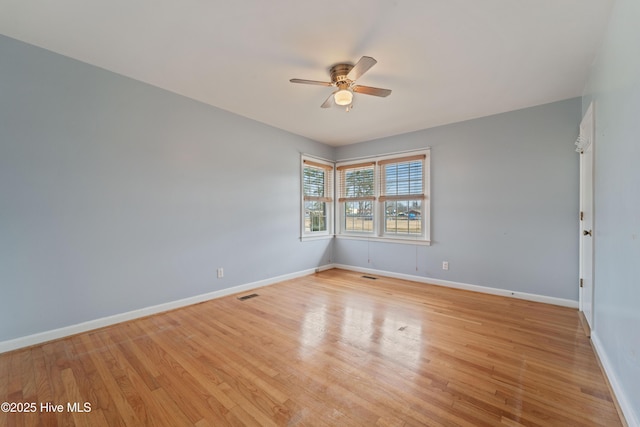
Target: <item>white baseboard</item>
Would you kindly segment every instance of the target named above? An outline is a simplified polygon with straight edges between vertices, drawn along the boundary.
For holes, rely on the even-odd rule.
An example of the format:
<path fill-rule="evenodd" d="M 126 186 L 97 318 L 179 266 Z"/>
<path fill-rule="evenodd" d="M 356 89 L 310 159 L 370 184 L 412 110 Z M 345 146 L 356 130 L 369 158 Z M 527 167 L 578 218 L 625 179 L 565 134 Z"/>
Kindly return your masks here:
<path fill-rule="evenodd" d="M 600 361 L 610 385 L 617 400 L 620 408 L 623 413 L 629 427 L 640 427 L 640 414 L 638 414 L 626 395 L 611 364 L 610 360 L 596 332 L 592 331 L 591 338 L 594 348 L 600 360 Z"/>
<path fill-rule="evenodd" d="M 386 271 L 338 264 L 333 264 L 333 268 L 338 268 L 353 271 L 384 276 L 435 285 L 496 295 L 538 302 L 573 308 L 578 308 L 578 302 L 573 300 L 552 297 L 541 295 L 501 289 L 438 279 Z"/>
<path fill-rule="evenodd" d="M 88 321 L 9 340 L 0 342 L 0 353 L 6 352 L 35 345 L 92 330 L 143 317 L 218 298 L 266 286 L 283 281 L 312 274 L 316 272 L 332 268 L 332 266 L 321 266 L 321 267 L 305 270 L 275 277 L 195 296 L 153 306 Z"/>

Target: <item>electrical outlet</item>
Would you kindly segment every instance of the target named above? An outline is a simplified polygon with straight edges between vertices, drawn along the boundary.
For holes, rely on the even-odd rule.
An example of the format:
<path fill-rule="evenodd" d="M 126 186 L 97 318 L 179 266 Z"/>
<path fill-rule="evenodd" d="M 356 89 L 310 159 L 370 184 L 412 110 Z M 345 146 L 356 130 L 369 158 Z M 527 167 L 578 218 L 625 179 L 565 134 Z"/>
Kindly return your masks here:
<path fill-rule="evenodd" d="M 443 261 L 442 264 L 442 269 L 445 270 L 449 270 L 449 262 L 447 261 Z"/>
<path fill-rule="evenodd" d="M 217 269 L 217 277 L 219 278 L 223 278 L 224 276 L 224 272 L 222 267 L 221 267 Z"/>

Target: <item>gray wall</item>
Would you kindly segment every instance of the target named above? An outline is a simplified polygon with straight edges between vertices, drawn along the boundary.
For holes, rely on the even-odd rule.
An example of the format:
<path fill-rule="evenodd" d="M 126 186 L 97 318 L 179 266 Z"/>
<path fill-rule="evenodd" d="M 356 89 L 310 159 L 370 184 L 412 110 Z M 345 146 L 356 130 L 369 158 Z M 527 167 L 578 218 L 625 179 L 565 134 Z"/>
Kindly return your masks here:
<path fill-rule="evenodd" d="M 0 36 L 0 311 L 0 341 L 11 339 L 311 268 L 329 263 L 330 240 L 299 242 L 299 151 L 332 158 L 333 148 L 55 54 Z M 216 267 L 224 267 L 225 278 L 216 279 Z"/>
<path fill-rule="evenodd" d="M 638 164 L 640 157 L 640 59 L 638 48 L 640 37 L 640 3 L 636 0 L 616 0 L 606 35 L 597 60 L 591 70 L 583 101 L 583 111 L 592 99 L 595 104 L 596 134 L 595 143 L 595 221 L 594 340 L 599 342 L 614 376 L 613 380 L 625 395 L 628 410 L 633 408 L 633 414 L 627 414 L 630 425 L 640 425 L 640 168 Z"/>
<path fill-rule="evenodd" d="M 566 299 L 577 301 L 578 249 L 578 202 L 579 158 L 574 150 L 581 110 L 579 98 L 354 145 L 338 147 L 336 155 L 339 160 L 431 146 L 432 246 L 427 247 L 340 239 L 336 241 L 336 262 L 362 267 Z M 447 272 L 441 269 L 442 261 L 449 261 L 450 268 Z"/>

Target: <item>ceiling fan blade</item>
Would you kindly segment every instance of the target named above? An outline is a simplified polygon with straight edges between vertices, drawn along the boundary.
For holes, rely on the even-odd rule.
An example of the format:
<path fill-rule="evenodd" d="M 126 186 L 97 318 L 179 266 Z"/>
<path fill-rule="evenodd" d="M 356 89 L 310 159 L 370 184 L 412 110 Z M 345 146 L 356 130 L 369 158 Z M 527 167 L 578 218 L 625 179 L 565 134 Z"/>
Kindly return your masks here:
<path fill-rule="evenodd" d="M 321 106 L 321 108 L 329 108 L 333 106 L 333 100 L 335 92 L 334 92 L 329 95 L 329 96 Z"/>
<path fill-rule="evenodd" d="M 290 82 L 294 83 L 309 84 L 314 85 L 329 86 L 334 85 L 330 82 L 324 82 L 312 80 L 298 79 L 293 78 L 295 79 L 290 79 Z"/>
<path fill-rule="evenodd" d="M 376 88 L 377 87 L 363 86 L 357 85 L 352 87 L 353 92 L 376 96 L 381 97 L 385 97 L 391 94 L 392 91 L 388 89 Z"/>
<path fill-rule="evenodd" d="M 347 74 L 347 78 L 353 81 L 357 80 L 361 76 L 373 66 L 378 62 L 374 58 L 366 56 L 363 56 Z"/>

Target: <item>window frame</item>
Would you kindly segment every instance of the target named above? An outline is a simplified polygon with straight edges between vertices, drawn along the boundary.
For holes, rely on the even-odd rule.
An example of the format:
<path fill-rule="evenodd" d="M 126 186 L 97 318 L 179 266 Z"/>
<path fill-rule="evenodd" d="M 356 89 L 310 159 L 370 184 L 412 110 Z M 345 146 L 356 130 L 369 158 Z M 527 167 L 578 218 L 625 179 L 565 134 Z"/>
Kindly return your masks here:
<path fill-rule="evenodd" d="M 300 212 L 301 216 L 300 227 L 300 240 L 307 240 L 332 238 L 334 234 L 334 213 L 335 209 L 334 204 L 335 188 L 334 190 L 335 163 L 330 161 L 304 154 L 300 157 Z M 306 223 L 306 202 L 313 201 L 325 203 L 325 229 L 316 231 L 311 230 L 307 230 Z M 305 194 L 305 168 L 311 168 L 324 171 L 324 196 L 314 196 Z"/>
<path fill-rule="evenodd" d="M 430 148 L 370 157 L 353 160 L 336 162 L 336 213 L 335 218 L 336 236 L 340 238 L 372 240 L 399 243 L 430 245 L 431 212 L 430 199 Z M 343 194 L 345 176 L 342 172 L 361 164 L 367 164 L 374 163 L 374 171 L 373 220 L 373 226 L 371 231 L 356 231 L 347 229 L 346 222 L 345 203 L 352 199 Z M 421 193 L 414 193 L 406 195 L 387 194 L 385 190 L 386 183 L 383 182 L 385 165 L 418 160 L 422 160 L 422 174 Z M 385 201 L 412 201 L 421 200 L 421 210 L 419 219 L 413 219 L 420 221 L 420 233 L 409 233 L 405 234 L 385 231 L 386 212 Z"/>

